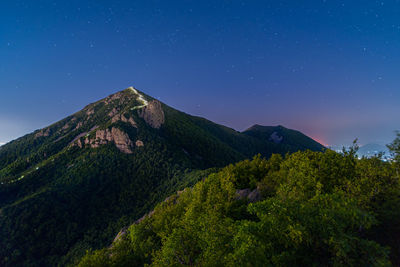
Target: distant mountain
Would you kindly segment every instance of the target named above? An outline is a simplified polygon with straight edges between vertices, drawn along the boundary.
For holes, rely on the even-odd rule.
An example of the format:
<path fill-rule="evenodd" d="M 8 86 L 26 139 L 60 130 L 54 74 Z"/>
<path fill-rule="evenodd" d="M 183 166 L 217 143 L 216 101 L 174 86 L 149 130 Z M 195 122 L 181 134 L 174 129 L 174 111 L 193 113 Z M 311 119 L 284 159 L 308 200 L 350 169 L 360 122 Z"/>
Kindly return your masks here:
<path fill-rule="evenodd" d="M 390 151 L 389 150 L 385 145 L 376 144 L 370 143 L 372 144 L 367 144 L 360 147 L 357 154 L 362 157 L 365 156 L 365 157 L 369 157 L 374 156 L 380 153 L 384 153 L 384 155 L 388 156 L 390 155 Z"/>
<path fill-rule="evenodd" d="M 324 147 L 299 132 L 281 127 L 267 127 L 255 125 L 242 133 L 202 118 L 189 115 L 174 109 L 131 87 L 87 106 L 80 111 L 58 122 L 13 141 L 0 147 L 0 266 L 51 266 L 72 263 L 83 255 L 87 249 L 106 246 L 123 226 L 128 225 L 142 216 L 167 196 L 200 180 L 218 168 L 248 158 L 259 153 L 268 158 L 272 153 L 284 153 L 308 149 L 319 151 Z"/>
<path fill-rule="evenodd" d="M 318 151 L 324 149 L 324 146 L 317 142 L 311 138 L 298 131 L 294 130 L 288 129 L 280 125 L 278 126 L 268 126 L 254 125 L 242 133 L 254 137 L 260 140 L 267 140 L 281 146 L 286 146 L 289 151 L 293 151 L 304 150 L 308 149 Z"/>

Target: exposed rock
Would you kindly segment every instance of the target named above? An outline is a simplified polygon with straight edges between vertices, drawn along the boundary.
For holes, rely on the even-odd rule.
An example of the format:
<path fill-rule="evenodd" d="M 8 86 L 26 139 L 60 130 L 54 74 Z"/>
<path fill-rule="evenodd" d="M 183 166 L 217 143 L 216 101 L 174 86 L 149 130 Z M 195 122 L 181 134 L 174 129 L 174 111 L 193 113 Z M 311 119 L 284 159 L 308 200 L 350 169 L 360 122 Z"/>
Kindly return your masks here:
<path fill-rule="evenodd" d="M 127 233 L 128 227 L 123 227 L 125 228 L 122 228 L 115 238 L 114 237 L 113 243 L 120 241 L 121 239 L 125 237 Z"/>
<path fill-rule="evenodd" d="M 80 147 L 81 149 L 83 146 L 83 145 L 80 139 L 82 137 L 86 135 L 87 133 L 88 132 L 84 132 L 80 134 L 75 137 L 70 143 L 70 145 L 74 146 L 76 145 Z"/>
<path fill-rule="evenodd" d="M 252 191 L 248 188 L 244 189 L 238 190 L 236 192 L 236 199 L 238 200 L 246 198 L 250 201 L 248 202 L 256 202 L 261 200 L 261 194 L 259 190 L 257 188 Z"/>
<path fill-rule="evenodd" d="M 177 191 L 177 194 L 178 196 L 187 191 L 188 191 L 188 188 L 187 187 L 182 190 Z"/>
<path fill-rule="evenodd" d="M 135 121 L 134 121 L 132 117 L 131 116 L 128 120 L 124 115 L 118 114 L 113 117 L 112 118 L 112 123 L 119 121 L 125 122 L 130 124 L 131 126 L 136 127 L 137 127 L 137 125 Z"/>
<path fill-rule="evenodd" d="M 71 127 L 71 124 L 77 120 L 76 117 L 72 117 L 61 129 L 60 131 L 64 131 Z"/>
<path fill-rule="evenodd" d="M 99 147 L 99 145 L 107 144 L 109 142 L 113 141 L 112 133 L 113 132 L 108 129 L 104 129 L 106 130 L 97 130 L 95 136 L 95 141 L 93 142 L 91 142 L 91 146 L 94 147 Z"/>
<path fill-rule="evenodd" d="M 112 117 L 112 123 L 114 123 L 121 120 L 121 115 L 119 114 L 115 115 Z"/>
<path fill-rule="evenodd" d="M 146 218 L 149 217 L 150 217 L 156 212 L 153 210 L 143 216 L 141 218 L 134 222 L 134 224 L 138 224 Z"/>
<path fill-rule="evenodd" d="M 283 141 L 283 136 L 279 136 L 277 132 L 273 132 L 270 137 L 269 140 L 274 142 L 275 143 L 279 144 L 280 143 Z"/>
<path fill-rule="evenodd" d="M 114 142 L 116 146 L 121 152 L 129 154 L 133 152 L 131 149 L 132 145 L 132 142 L 127 134 L 121 130 L 117 128 L 113 127 L 111 130 L 107 129 L 103 130 L 97 130 L 96 133 L 95 141 L 89 140 L 91 147 L 98 147 L 101 145 L 106 144 L 110 142 Z"/>
<path fill-rule="evenodd" d="M 35 134 L 35 138 L 42 137 L 46 137 L 50 135 L 50 128 L 46 128 L 48 129 L 43 129 L 39 131 L 39 132 Z"/>
<path fill-rule="evenodd" d="M 87 132 L 84 132 L 75 137 L 73 141 L 71 141 L 70 145 L 77 146 L 81 148 L 85 145 L 89 145 L 93 148 L 96 148 L 102 145 L 108 144 L 109 142 L 113 142 L 115 145 L 121 152 L 129 154 L 133 152 L 131 148 L 133 144 L 128 135 L 120 129 L 114 127 L 111 129 L 97 130 L 95 134 L 95 139 L 89 139 Z M 92 131 L 98 128 L 98 126 L 94 126 L 89 130 Z M 82 142 L 82 137 L 87 136 Z"/>
<path fill-rule="evenodd" d="M 130 95 L 124 93 L 124 91 L 120 91 L 107 97 L 103 102 L 107 105 L 116 100 L 120 100 L 118 102 L 120 105 L 125 103 L 131 99 Z"/>
<path fill-rule="evenodd" d="M 137 147 L 143 147 L 144 145 L 144 144 L 141 140 L 137 140 L 135 144 L 136 144 Z"/>
<path fill-rule="evenodd" d="M 261 200 L 262 199 L 260 191 L 257 188 L 255 189 L 247 196 L 250 202 L 256 202 Z"/>
<path fill-rule="evenodd" d="M 98 128 L 100 126 L 95 125 L 88 131 L 90 132 L 84 132 L 75 137 L 70 143 L 70 145 L 75 146 L 75 145 L 81 148 L 86 144 L 90 143 L 89 142 L 89 138 L 87 137 L 89 133 Z M 82 137 L 83 137 L 86 136 L 85 140 L 82 143 L 81 138 Z"/>
<path fill-rule="evenodd" d="M 245 189 L 237 190 L 236 193 L 237 196 L 236 199 L 239 199 L 237 200 L 245 198 L 250 194 L 251 190 L 247 188 Z"/>
<path fill-rule="evenodd" d="M 154 128 L 160 128 L 161 126 L 165 121 L 164 113 L 160 102 L 156 100 L 154 100 L 150 102 L 149 101 L 148 105 L 139 110 L 138 111 L 139 116 L 144 119 L 147 124 Z"/>
<path fill-rule="evenodd" d="M 95 109 L 91 108 L 87 110 L 86 113 L 87 116 L 90 116 L 94 114 L 94 110 Z"/>
<path fill-rule="evenodd" d="M 118 109 L 114 107 L 108 114 L 108 116 L 112 118 L 113 117 L 119 113 L 119 109 Z"/>
<path fill-rule="evenodd" d="M 135 127 L 137 127 L 137 125 L 135 121 L 134 121 L 132 117 L 131 117 L 128 119 L 126 119 L 126 117 L 122 115 L 121 118 L 122 121 L 125 122 L 129 123 L 130 124 Z"/>
<path fill-rule="evenodd" d="M 120 92 L 118 92 L 114 94 L 113 94 L 106 98 L 104 102 L 107 104 L 108 104 L 114 100 L 120 99 L 121 98 L 123 93 L 122 92 L 121 90 Z"/>
<path fill-rule="evenodd" d="M 76 130 L 82 127 L 83 126 L 83 122 L 82 121 L 78 122 L 78 123 L 75 128 L 74 130 Z"/>
<path fill-rule="evenodd" d="M 62 131 L 63 129 L 63 131 L 68 129 L 70 127 L 69 123 L 66 123 L 61 129 Z"/>

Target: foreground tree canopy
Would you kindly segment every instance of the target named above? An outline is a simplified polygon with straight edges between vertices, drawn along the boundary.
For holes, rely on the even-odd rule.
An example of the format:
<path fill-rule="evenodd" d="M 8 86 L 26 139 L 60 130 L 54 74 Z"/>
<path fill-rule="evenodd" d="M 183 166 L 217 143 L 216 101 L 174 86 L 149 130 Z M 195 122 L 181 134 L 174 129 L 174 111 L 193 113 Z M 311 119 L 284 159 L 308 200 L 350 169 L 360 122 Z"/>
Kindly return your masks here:
<path fill-rule="evenodd" d="M 212 174 L 194 186 L 172 196 L 157 206 L 154 211 L 138 223 L 134 224 L 116 241 L 110 247 L 90 252 L 80 261 L 79 266 L 142 266 L 147 264 L 157 266 L 193 265 L 200 266 L 387 266 L 399 264 L 400 214 L 400 203 L 399 166 L 397 162 L 384 162 L 379 157 L 357 160 L 354 148 L 341 154 L 328 150 L 324 152 L 298 152 L 287 156 L 273 155 L 268 161 L 259 156 L 226 167 L 220 171 Z M 392 145 L 392 150 L 398 149 L 399 137 Z"/>

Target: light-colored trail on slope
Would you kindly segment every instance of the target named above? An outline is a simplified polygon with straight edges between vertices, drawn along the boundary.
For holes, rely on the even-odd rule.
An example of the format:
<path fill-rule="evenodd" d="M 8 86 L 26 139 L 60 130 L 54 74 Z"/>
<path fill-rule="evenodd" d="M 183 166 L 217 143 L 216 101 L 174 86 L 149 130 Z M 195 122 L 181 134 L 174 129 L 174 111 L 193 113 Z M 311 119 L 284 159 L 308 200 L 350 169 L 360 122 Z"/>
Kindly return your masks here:
<path fill-rule="evenodd" d="M 148 101 L 144 98 L 144 96 L 139 93 L 134 87 L 129 87 L 128 89 L 132 90 L 135 95 L 137 96 L 137 100 L 142 103 L 142 105 L 136 106 L 130 109 L 132 110 L 136 109 L 140 109 L 147 106 L 148 105 Z"/>

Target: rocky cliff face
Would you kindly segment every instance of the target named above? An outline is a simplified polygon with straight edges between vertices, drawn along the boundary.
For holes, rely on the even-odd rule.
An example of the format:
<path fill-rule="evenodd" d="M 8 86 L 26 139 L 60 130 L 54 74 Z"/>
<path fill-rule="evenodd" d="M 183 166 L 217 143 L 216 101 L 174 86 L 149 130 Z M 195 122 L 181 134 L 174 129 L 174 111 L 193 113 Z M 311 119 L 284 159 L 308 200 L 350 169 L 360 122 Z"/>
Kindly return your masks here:
<path fill-rule="evenodd" d="M 46 137 L 50 135 L 50 128 L 45 128 L 47 129 L 43 129 L 38 132 L 35 134 L 35 138 L 42 137 Z"/>
<path fill-rule="evenodd" d="M 249 202 L 256 202 L 261 200 L 262 199 L 261 194 L 259 189 L 257 188 L 252 191 L 248 188 L 239 190 L 236 191 L 237 199 L 243 199 L 247 198 Z"/>
<path fill-rule="evenodd" d="M 275 143 L 280 144 L 283 140 L 283 136 L 279 136 L 279 134 L 277 132 L 273 132 L 270 136 L 269 141 L 271 141 Z"/>
<path fill-rule="evenodd" d="M 119 105 L 121 105 L 125 104 L 131 100 L 132 98 L 133 97 L 126 94 L 122 91 L 119 92 L 115 93 L 109 96 L 102 101 L 104 103 L 107 105 L 113 103 L 113 102 Z"/>
<path fill-rule="evenodd" d="M 128 135 L 128 134 L 117 128 L 113 127 L 111 129 L 99 130 L 96 131 L 95 139 L 93 140 L 85 141 L 85 143 L 88 142 L 92 148 L 95 148 L 100 146 L 101 145 L 106 144 L 110 142 L 114 142 L 116 147 L 122 152 L 128 154 L 133 153 L 132 148 L 132 144 L 133 144 Z"/>
<path fill-rule="evenodd" d="M 132 126 L 137 128 L 137 125 L 135 121 L 134 121 L 132 117 L 131 116 L 128 120 L 124 115 L 120 114 L 117 114 L 113 116 L 111 122 L 114 123 L 118 121 L 120 121 L 128 123 Z"/>
<path fill-rule="evenodd" d="M 90 147 L 95 148 L 99 147 L 100 145 L 104 145 L 113 142 L 118 149 L 122 152 L 128 154 L 133 153 L 132 149 L 134 143 L 130 139 L 127 133 L 115 127 L 110 128 L 112 129 L 97 130 L 95 134 L 95 138 L 90 139 L 87 135 L 83 141 L 81 138 L 88 134 L 84 133 L 77 136 L 74 140 L 72 144 L 74 146 L 78 146 L 81 148 L 86 145 L 90 145 Z"/>
<path fill-rule="evenodd" d="M 145 120 L 145 122 L 149 125 L 154 128 L 160 128 L 163 123 L 165 122 L 165 118 L 163 110 L 160 102 L 156 100 L 154 100 L 150 102 L 149 101 L 148 105 L 139 110 L 138 111 L 138 115 Z"/>

